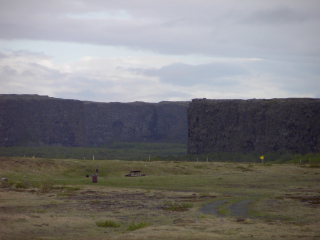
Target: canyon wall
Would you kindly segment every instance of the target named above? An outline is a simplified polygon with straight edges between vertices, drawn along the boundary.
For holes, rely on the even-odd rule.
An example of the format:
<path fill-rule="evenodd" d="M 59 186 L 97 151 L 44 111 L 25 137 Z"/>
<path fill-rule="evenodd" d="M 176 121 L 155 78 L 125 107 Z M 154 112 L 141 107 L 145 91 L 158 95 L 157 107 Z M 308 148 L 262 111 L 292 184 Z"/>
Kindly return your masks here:
<path fill-rule="evenodd" d="M 96 147 L 115 142 L 158 142 L 187 143 L 187 113 L 188 102 L 172 102 L 150 103 L 137 102 L 131 103 L 103 103 L 61 99 L 35 95 L 0 95 L 0 146 L 54 146 L 77 147 Z"/>
<path fill-rule="evenodd" d="M 0 95 L 0 146 L 54 146 L 77 147 L 98 147 L 115 142 L 159 142 L 188 144 L 188 154 L 202 154 L 214 152 L 239 152 L 243 153 L 254 152 L 290 151 L 298 153 L 320 152 L 320 99 L 307 99 L 233 100 L 217 100 L 195 99 L 191 102 L 171 102 L 149 103 L 140 102 L 126 103 L 104 103 L 61 99 L 35 95 Z"/>
<path fill-rule="evenodd" d="M 236 152 L 247 153 L 252 151 L 263 153 L 277 151 L 291 151 L 297 153 L 320 152 L 320 99 L 307 99 L 301 98 L 299 99 L 241 100 L 218 100 L 194 99 L 190 104 L 188 110 L 188 153 L 193 154 L 203 154 L 215 152 Z"/>

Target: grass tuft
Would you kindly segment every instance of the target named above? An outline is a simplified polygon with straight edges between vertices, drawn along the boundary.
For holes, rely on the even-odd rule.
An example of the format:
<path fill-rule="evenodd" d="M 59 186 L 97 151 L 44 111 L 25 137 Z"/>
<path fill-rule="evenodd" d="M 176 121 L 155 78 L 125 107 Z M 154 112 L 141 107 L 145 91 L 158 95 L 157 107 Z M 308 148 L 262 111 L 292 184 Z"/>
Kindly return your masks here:
<path fill-rule="evenodd" d="M 16 222 L 28 222 L 28 220 L 24 218 L 20 218 L 16 220 L 14 221 Z"/>
<path fill-rule="evenodd" d="M 40 192 L 42 193 L 46 193 L 51 192 L 54 188 L 54 182 L 49 180 L 43 182 L 42 183 L 40 187 Z"/>
<path fill-rule="evenodd" d="M 141 228 L 147 227 L 147 226 L 151 225 L 150 223 L 142 222 L 138 224 L 135 224 L 133 221 L 131 224 L 127 226 L 127 230 L 130 231 L 134 231 Z"/>
<path fill-rule="evenodd" d="M 312 165 L 311 163 L 309 167 L 312 168 L 320 168 L 320 164 L 318 163 L 312 163 Z"/>
<path fill-rule="evenodd" d="M 17 182 L 15 186 L 16 188 L 25 189 L 32 187 L 33 185 L 32 183 L 26 180 L 22 180 L 22 181 Z"/>
<path fill-rule="evenodd" d="M 186 203 L 178 204 L 180 203 L 167 202 L 165 207 L 163 208 L 164 210 L 173 211 L 186 211 L 189 209 L 187 208 L 191 208 L 193 207 L 193 203 Z"/>
<path fill-rule="evenodd" d="M 192 208 L 193 207 L 193 203 L 182 203 L 181 206 L 183 208 Z"/>
<path fill-rule="evenodd" d="M 96 224 L 98 227 L 105 227 L 116 228 L 120 227 L 120 224 L 117 223 L 111 220 L 108 220 L 104 221 L 97 221 Z"/>
<path fill-rule="evenodd" d="M 230 215 L 230 210 L 225 208 L 219 208 L 219 214 L 223 215 L 227 216 L 225 215 Z"/>
<path fill-rule="evenodd" d="M 44 209 L 37 209 L 30 212 L 34 213 L 44 213 L 48 212 Z"/>
<path fill-rule="evenodd" d="M 64 191 L 56 194 L 58 195 L 56 196 L 71 196 L 76 195 L 76 191 L 80 190 L 82 188 L 78 187 L 63 187 Z M 56 188 L 57 187 L 53 188 L 56 189 Z"/>

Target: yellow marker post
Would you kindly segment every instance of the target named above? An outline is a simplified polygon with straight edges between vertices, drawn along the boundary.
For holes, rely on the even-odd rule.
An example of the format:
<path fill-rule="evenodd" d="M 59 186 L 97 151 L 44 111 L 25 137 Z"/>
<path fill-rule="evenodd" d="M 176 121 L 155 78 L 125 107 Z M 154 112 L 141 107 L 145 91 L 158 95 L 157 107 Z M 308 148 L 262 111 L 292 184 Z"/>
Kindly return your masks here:
<path fill-rule="evenodd" d="M 262 161 L 263 164 L 264 157 L 265 156 L 260 156 L 260 158 Z"/>

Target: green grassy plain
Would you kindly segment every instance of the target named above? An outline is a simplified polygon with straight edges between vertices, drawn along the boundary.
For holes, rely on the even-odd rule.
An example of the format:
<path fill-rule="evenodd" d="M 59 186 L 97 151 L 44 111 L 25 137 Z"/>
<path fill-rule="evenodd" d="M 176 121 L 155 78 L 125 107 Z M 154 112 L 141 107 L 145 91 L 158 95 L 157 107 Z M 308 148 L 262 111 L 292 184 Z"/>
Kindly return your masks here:
<path fill-rule="evenodd" d="M 53 159 L 77 159 L 92 160 L 94 155 L 94 160 L 114 160 L 143 161 L 149 160 L 149 156 L 152 161 L 194 161 L 224 162 L 252 162 L 261 163 L 260 156 L 263 155 L 265 162 L 274 163 L 310 163 L 320 163 L 320 153 L 307 153 L 302 155 L 289 152 L 280 152 L 260 153 L 256 152 L 246 153 L 235 153 L 223 152 L 197 155 L 187 154 L 187 144 L 161 143 L 127 143 L 114 143 L 94 148 L 66 147 L 0 147 L 0 157 L 31 157 Z"/>
<path fill-rule="evenodd" d="M 156 161 L 85 160 L 69 159 L 13 158 L 1 157 L 0 162 L 0 178 L 7 178 L 8 182 L 0 184 L 0 239 L 250 239 L 296 239 L 300 238 L 311 239 L 320 239 L 320 168 L 318 164 L 291 164 L 216 162 Z M 218 209 L 221 216 L 199 213 L 199 209 L 204 205 L 221 200 L 225 201 Z M 248 216 L 232 216 L 232 206 L 246 200 L 252 201 L 246 206 Z M 146 177 L 123 177 L 132 170 L 140 170 Z M 92 183 L 91 176 L 98 168 L 98 183 Z M 195 212 L 198 216 L 197 224 L 195 220 Z M 100 226 L 96 223 L 109 223 Z"/>
<path fill-rule="evenodd" d="M 187 153 L 187 146 L 184 144 L 162 143 L 114 143 L 96 148 L 65 147 L 0 147 L 1 156 L 10 157 L 30 157 L 35 156 L 38 158 L 70 159 L 82 159 L 93 160 L 93 155 L 96 160 L 112 159 L 129 160 L 146 160 L 150 158 L 156 159 L 160 156 L 166 158 L 170 158 L 179 156 L 184 157 Z"/>

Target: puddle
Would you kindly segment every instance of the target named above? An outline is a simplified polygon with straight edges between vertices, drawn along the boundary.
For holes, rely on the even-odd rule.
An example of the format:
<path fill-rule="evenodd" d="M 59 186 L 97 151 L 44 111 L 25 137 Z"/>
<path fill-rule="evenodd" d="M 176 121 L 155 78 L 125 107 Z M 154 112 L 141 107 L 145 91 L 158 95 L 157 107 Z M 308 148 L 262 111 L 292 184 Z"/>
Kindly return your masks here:
<path fill-rule="evenodd" d="M 248 208 L 247 205 L 254 201 L 252 200 L 254 199 L 246 199 L 248 200 L 244 200 L 231 205 L 229 208 L 230 211 L 232 216 L 247 218 L 249 217 L 247 213 Z"/>
<path fill-rule="evenodd" d="M 201 208 L 200 207 L 199 212 L 203 213 L 204 214 L 210 214 L 215 215 L 221 217 L 225 216 L 223 215 L 221 215 L 218 210 L 218 207 L 224 204 L 228 203 L 229 200 L 218 200 L 220 201 L 216 201 L 205 205 Z"/>
<path fill-rule="evenodd" d="M 248 199 L 246 200 L 240 201 L 236 203 L 231 205 L 228 209 L 230 210 L 231 216 L 238 217 L 248 218 L 249 217 L 247 213 L 248 209 L 248 206 L 246 206 L 255 200 L 252 199 Z M 203 207 L 199 209 L 199 213 L 200 212 L 204 214 L 211 214 L 220 217 L 224 217 L 224 215 L 220 214 L 218 210 L 219 206 L 228 203 L 229 200 L 218 200 L 220 201 L 216 201 L 209 204 L 204 205 Z"/>

